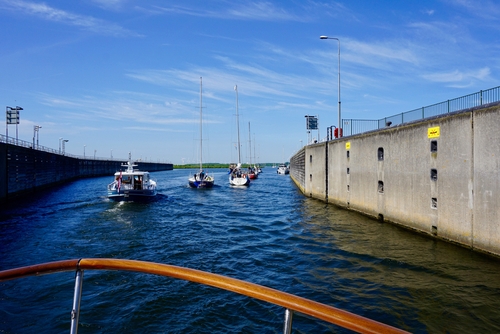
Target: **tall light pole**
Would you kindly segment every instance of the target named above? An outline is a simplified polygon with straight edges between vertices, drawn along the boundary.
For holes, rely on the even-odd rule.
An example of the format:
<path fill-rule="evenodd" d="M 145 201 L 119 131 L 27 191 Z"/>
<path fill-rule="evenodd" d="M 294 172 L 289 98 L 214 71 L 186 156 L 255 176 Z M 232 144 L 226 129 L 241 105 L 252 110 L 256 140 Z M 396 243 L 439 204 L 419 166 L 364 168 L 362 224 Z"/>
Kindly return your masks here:
<path fill-rule="evenodd" d="M 36 149 L 34 148 L 38 149 L 39 143 L 39 139 L 38 132 L 39 134 L 39 129 L 43 127 L 36 125 L 34 125 L 34 129 L 33 142 L 33 148 Z M 36 138 L 36 147 L 35 144 L 35 136 Z"/>
<path fill-rule="evenodd" d="M 62 142 L 62 152 L 64 156 L 65 154 L 65 143 L 69 141 L 68 139 L 64 139 Z"/>
<path fill-rule="evenodd" d="M 340 41 L 338 38 L 325 36 L 320 36 L 320 39 L 330 39 L 337 40 L 338 42 L 338 129 L 339 127 L 338 133 L 339 137 L 342 137 L 342 133 L 341 114 L 341 109 L 340 80 Z"/>
<path fill-rule="evenodd" d="M 86 145 L 84 145 L 84 160 L 86 158 L 86 154 L 85 151 Z"/>
<path fill-rule="evenodd" d="M 16 126 L 16 145 L 18 142 L 18 125 L 20 122 L 20 111 L 24 109 L 23 108 L 18 106 L 14 107 L 12 107 L 6 106 L 6 132 L 7 142 L 8 140 L 8 125 L 11 124 L 15 124 Z"/>
<path fill-rule="evenodd" d="M 59 139 L 59 154 L 61 154 L 61 142 L 63 139 L 61 136 Z"/>

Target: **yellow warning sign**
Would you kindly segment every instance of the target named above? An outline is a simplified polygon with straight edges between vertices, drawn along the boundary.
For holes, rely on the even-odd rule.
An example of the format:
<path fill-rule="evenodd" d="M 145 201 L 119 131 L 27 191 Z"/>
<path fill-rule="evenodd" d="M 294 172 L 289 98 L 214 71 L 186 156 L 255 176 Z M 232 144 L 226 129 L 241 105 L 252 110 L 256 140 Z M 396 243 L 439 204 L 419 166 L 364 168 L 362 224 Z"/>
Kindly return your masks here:
<path fill-rule="evenodd" d="M 349 150 L 351 146 L 350 142 L 346 142 L 345 146 L 347 151 L 348 150 Z"/>
<path fill-rule="evenodd" d="M 440 137 L 440 128 L 439 126 L 437 127 L 428 128 L 428 138 L 436 138 Z"/>

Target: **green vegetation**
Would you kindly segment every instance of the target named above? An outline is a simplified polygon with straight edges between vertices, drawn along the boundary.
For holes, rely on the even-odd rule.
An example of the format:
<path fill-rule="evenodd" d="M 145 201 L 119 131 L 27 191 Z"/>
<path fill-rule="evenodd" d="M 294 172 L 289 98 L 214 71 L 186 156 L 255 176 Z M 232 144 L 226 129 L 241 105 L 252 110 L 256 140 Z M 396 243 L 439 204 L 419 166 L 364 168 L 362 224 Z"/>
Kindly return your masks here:
<path fill-rule="evenodd" d="M 204 169 L 223 168 L 229 168 L 229 164 L 211 163 L 204 163 L 203 166 Z M 182 165 L 174 165 L 174 169 L 195 169 L 199 168 L 199 164 L 186 164 Z"/>
<path fill-rule="evenodd" d="M 228 169 L 230 164 L 214 163 L 204 163 L 203 166 L 204 169 L 208 169 L 223 168 Z M 199 168 L 199 164 L 185 164 L 181 165 L 173 165 L 174 170 L 175 169 L 195 169 Z M 269 167 L 273 165 L 273 163 L 266 163 L 264 164 L 259 164 L 260 168 Z M 242 164 L 242 168 L 245 168 L 249 167 L 249 164 Z M 276 166 L 279 163 L 275 163 Z"/>

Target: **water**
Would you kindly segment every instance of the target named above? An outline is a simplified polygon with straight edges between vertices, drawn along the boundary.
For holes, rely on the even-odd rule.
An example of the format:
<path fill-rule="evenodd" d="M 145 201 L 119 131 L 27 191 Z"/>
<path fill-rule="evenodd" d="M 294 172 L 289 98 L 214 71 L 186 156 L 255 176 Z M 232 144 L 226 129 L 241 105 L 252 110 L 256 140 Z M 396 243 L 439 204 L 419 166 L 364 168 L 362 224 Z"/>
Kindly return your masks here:
<path fill-rule="evenodd" d="M 63 259 L 98 257 L 144 260 L 182 266 L 225 275 L 274 288 L 331 305 L 416 333 L 457 333 L 472 332 L 491 333 L 500 331 L 500 260 L 472 252 L 457 246 L 428 238 L 303 196 L 296 188 L 288 176 L 277 175 L 274 169 L 266 169 L 248 188 L 229 188 L 226 170 L 215 170 L 216 188 L 203 190 L 190 189 L 186 184 L 190 171 L 178 170 L 151 174 L 158 182 L 158 199 L 151 203 L 117 203 L 106 200 L 106 187 L 112 177 L 80 180 L 39 195 L 12 203 L 0 210 L 0 270 Z M 164 277 L 118 271 L 85 271 L 79 332 L 85 333 L 281 333 L 284 310 L 280 307 L 209 287 Z M 0 333 L 69 333 L 74 278 L 74 273 L 67 272 L 0 283 Z M 318 333 L 347 332 L 332 325 L 296 314 L 293 325 L 294 333 Z"/>

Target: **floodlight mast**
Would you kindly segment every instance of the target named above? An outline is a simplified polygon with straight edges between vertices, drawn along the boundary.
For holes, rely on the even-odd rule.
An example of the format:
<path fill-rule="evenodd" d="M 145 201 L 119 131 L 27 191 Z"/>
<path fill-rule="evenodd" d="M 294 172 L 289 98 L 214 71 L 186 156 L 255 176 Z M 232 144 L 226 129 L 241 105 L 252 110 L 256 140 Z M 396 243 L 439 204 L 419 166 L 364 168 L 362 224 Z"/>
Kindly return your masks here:
<path fill-rule="evenodd" d="M 340 75 L 340 42 L 339 38 L 325 36 L 323 35 L 319 37 L 321 38 L 319 39 L 330 39 L 337 40 L 338 42 L 338 130 L 338 136 L 342 138 L 342 134 L 341 113 L 341 104 Z"/>

